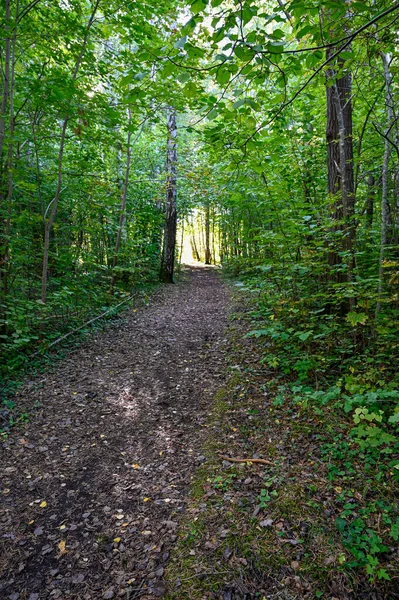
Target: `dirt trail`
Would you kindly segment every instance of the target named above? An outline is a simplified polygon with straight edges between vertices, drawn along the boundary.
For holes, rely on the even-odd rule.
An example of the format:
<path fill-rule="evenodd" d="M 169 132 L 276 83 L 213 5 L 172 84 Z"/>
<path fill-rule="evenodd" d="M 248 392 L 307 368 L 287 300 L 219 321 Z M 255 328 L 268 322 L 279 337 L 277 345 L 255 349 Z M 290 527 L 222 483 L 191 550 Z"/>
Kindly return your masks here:
<path fill-rule="evenodd" d="M 175 541 L 178 516 L 183 511 L 191 475 L 203 458 L 200 453 L 203 426 L 206 422 L 208 402 L 220 384 L 223 368 L 223 332 L 226 325 L 228 294 L 215 269 L 188 269 L 185 283 L 163 288 L 149 307 L 129 314 L 123 325 L 95 335 L 43 381 L 26 386 L 20 394 L 29 405 L 40 404 L 23 431 L 15 431 L 3 444 L 0 452 L 1 500 L 0 597 L 13 600 L 117 598 L 152 598 L 164 595 L 163 568 L 168 559 L 170 546 Z"/>

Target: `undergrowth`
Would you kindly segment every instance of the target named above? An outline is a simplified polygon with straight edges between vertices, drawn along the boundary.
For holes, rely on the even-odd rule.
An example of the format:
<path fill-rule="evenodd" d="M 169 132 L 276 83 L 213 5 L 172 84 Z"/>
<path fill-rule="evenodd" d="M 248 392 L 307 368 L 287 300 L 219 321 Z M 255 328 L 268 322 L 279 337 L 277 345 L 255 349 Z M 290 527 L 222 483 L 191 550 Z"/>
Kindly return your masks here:
<path fill-rule="evenodd" d="M 346 318 L 327 312 L 315 298 L 282 295 L 281 279 L 251 270 L 240 277 L 238 298 L 246 307 L 233 316 L 229 361 L 230 383 L 219 394 L 210 422 L 210 434 L 206 454 L 207 460 L 195 477 L 188 513 L 168 573 L 170 590 L 168 599 L 281 597 L 290 598 L 397 598 L 399 572 L 398 550 L 399 530 L 398 488 L 399 468 L 399 384 L 396 371 L 398 347 L 396 340 L 398 324 L 384 316 L 375 324 L 352 315 Z M 229 454 L 233 457 L 261 457 L 270 461 L 270 465 L 223 463 L 217 453 Z"/>

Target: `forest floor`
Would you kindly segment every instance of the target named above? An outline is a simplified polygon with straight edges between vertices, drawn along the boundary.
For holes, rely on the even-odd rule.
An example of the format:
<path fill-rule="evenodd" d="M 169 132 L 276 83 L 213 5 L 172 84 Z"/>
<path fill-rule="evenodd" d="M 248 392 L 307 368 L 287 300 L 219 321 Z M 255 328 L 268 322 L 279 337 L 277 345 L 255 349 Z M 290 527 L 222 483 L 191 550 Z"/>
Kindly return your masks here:
<path fill-rule="evenodd" d="M 177 286 L 164 286 L 152 297 L 149 307 L 129 310 L 122 322 L 92 336 L 45 375 L 24 384 L 16 400 L 18 407 L 29 414 L 29 422 L 12 429 L 0 447 L 2 513 L 0 517 L 0 597 L 11 600 L 73 599 L 86 600 L 107 598 L 185 600 L 314 600 L 393 600 L 399 597 L 398 547 L 389 537 L 387 501 L 394 505 L 389 490 L 364 480 L 362 461 L 352 461 L 350 476 L 339 468 L 342 450 L 336 442 L 349 434 L 327 403 L 323 409 L 279 394 L 270 367 L 262 362 L 262 348 L 256 339 L 244 336 L 250 328 L 253 299 L 239 291 L 236 297 L 214 268 L 188 268 Z M 344 509 L 355 526 L 362 518 L 370 529 L 354 529 L 344 539 L 336 525 Z M 364 568 L 353 569 L 353 556 L 367 550 L 377 566 L 367 576 Z M 379 561 L 390 581 L 378 578 Z"/>
<path fill-rule="evenodd" d="M 164 567 L 177 536 L 179 515 L 184 512 L 187 495 L 193 473 L 204 458 L 201 454 L 209 403 L 220 385 L 224 370 L 223 336 L 227 323 L 229 293 L 214 268 L 193 268 L 188 270 L 179 285 L 164 287 L 155 295 L 149 307 L 130 311 L 122 325 L 95 334 L 44 377 L 26 383 L 20 390 L 16 402 L 30 412 L 30 419 L 23 429 L 14 429 L 1 445 L 0 455 L 2 499 L 0 565 L 0 597 L 15 600 L 54 598 L 71 599 L 162 597 L 166 591 L 163 581 Z"/>

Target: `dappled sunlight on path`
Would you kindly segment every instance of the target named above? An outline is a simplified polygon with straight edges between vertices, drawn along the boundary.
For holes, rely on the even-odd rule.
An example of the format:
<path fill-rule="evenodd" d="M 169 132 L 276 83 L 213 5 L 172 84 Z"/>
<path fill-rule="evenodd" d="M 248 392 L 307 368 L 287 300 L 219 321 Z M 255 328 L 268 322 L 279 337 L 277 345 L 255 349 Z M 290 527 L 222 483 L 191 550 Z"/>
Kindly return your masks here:
<path fill-rule="evenodd" d="M 122 325 L 97 334 L 43 379 L 26 386 L 21 392 L 21 400 L 30 406 L 39 405 L 24 431 L 14 431 L 2 447 L 3 513 L 1 523 L 3 539 L 0 567 L 4 575 L 0 587 L 2 597 L 29 598 L 77 598 L 82 599 L 124 597 L 130 589 L 131 597 L 160 597 L 164 594 L 163 569 L 175 538 L 178 515 L 183 512 L 190 478 L 200 460 L 201 429 L 206 419 L 206 406 L 218 386 L 223 364 L 222 333 L 226 323 L 227 293 L 214 269 L 187 268 L 184 283 L 163 288 L 149 307 L 137 312 L 131 311 Z"/>

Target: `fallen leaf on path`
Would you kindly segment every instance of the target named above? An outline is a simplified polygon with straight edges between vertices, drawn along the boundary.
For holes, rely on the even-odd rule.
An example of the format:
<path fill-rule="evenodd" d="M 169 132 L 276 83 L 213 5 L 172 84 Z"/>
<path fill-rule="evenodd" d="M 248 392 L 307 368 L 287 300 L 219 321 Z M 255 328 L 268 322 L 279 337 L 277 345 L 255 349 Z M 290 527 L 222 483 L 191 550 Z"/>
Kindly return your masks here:
<path fill-rule="evenodd" d="M 268 519 L 264 520 L 259 523 L 260 527 L 269 527 L 273 524 L 273 520 L 271 519 Z"/>
<path fill-rule="evenodd" d="M 63 539 L 62 542 L 61 540 L 57 546 L 59 550 L 59 555 L 58 557 L 63 555 L 69 552 L 66 549 L 66 543 Z"/>

